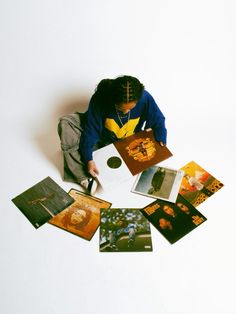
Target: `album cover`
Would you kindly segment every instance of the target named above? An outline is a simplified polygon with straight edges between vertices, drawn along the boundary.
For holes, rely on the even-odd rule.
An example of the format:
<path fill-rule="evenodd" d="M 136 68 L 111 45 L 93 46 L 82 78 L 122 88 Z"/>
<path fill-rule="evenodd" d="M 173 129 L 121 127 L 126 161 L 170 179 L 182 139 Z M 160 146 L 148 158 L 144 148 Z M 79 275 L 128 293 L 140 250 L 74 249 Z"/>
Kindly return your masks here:
<path fill-rule="evenodd" d="M 172 154 L 166 146 L 162 146 L 155 140 L 153 132 L 151 129 L 147 130 L 141 131 L 125 138 L 113 143 L 132 174 L 135 175 L 156 164 L 172 156 Z"/>
<path fill-rule="evenodd" d="M 175 204 L 162 200 L 157 200 L 140 210 L 143 214 L 163 236 L 172 244 L 180 239 L 204 222 L 206 219 L 197 209 L 184 198 L 179 194 Z"/>
<path fill-rule="evenodd" d="M 127 180 L 133 177 L 123 160 L 119 153 L 113 144 L 110 144 L 93 152 L 93 160 L 95 161 L 96 165 L 99 170 L 99 174 L 97 177 L 97 179 L 104 190 L 108 190 Z"/>
<path fill-rule="evenodd" d="M 170 202 L 175 202 L 178 195 L 179 190 L 180 186 L 184 173 L 182 170 L 177 170 L 159 166 L 155 165 L 147 169 L 138 175 L 135 183 L 131 191 L 145 196 L 166 200 Z"/>
<path fill-rule="evenodd" d="M 147 252 L 152 251 L 152 243 L 151 236 L 150 225 L 148 221 L 141 213 L 139 209 L 127 208 L 110 208 L 108 209 L 101 209 L 100 224 L 100 252 L 138 252 L 143 251 Z"/>
<path fill-rule="evenodd" d="M 28 219 L 32 223 L 35 228 L 38 228 L 45 223 L 55 216 L 67 207 L 74 202 L 74 199 L 70 196 L 55 182 L 54 182 L 49 176 L 35 185 L 19 195 L 12 200 L 12 201 Z"/>
<path fill-rule="evenodd" d="M 192 161 L 187 164 L 181 168 L 185 173 L 181 185 L 180 190 L 180 194 L 194 206 L 196 207 L 223 187 L 223 183 L 222 183 L 205 170 L 195 162 Z"/>
<path fill-rule="evenodd" d="M 91 240 L 97 229 L 100 223 L 100 208 L 109 208 L 111 205 L 111 203 L 90 195 L 86 194 L 75 189 L 70 189 L 69 194 L 75 201 L 75 202 L 56 216 L 49 221 L 49 223 L 81 237 L 87 240 Z"/>

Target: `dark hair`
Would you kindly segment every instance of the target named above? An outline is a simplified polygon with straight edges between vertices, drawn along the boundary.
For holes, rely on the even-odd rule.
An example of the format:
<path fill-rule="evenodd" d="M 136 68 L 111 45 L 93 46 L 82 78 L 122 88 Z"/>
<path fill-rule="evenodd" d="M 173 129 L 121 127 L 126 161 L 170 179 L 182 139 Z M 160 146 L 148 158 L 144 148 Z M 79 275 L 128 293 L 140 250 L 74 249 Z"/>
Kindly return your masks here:
<path fill-rule="evenodd" d="M 116 103 L 116 104 L 127 103 L 131 102 L 132 101 L 137 101 L 141 98 L 144 88 L 144 87 L 137 78 L 130 76 L 122 76 L 117 78 L 116 78 L 113 83 L 114 99 Z"/>
<path fill-rule="evenodd" d="M 100 101 L 110 105 L 126 103 L 133 101 L 138 101 L 141 97 L 144 90 L 144 85 L 136 78 L 131 76 L 125 75 L 126 76 L 121 76 L 114 79 L 104 79 L 100 81 L 96 89 L 94 96 Z"/>

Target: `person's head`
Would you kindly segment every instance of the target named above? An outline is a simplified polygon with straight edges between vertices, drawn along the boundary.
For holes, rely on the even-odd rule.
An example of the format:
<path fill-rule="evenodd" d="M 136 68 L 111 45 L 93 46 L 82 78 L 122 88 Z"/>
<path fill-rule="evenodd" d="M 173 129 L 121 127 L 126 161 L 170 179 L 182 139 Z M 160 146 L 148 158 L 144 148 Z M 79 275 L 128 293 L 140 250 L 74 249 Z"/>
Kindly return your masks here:
<path fill-rule="evenodd" d="M 70 208 L 64 217 L 63 222 L 66 227 L 72 226 L 77 229 L 78 229 L 87 225 L 91 217 L 91 211 L 86 209 L 76 208 L 72 208 L 74 207 Z"/>
<path fill-rule="evenodd" d="M 166 229 L 171 230 L 173 229 L 172 225 L 170 221 L 164 218 L 160 218 L 159 220 L 159 224 L 160 228 L 164 230 Z"/>
<path fill-rule="evenodd" d="M 82 210 L 83 209 L 78 209 L 78 210 L 73 212 L 71 216 L 71 223 L 75 225 L 76 225 L 82 222 L 85 218 L 87 214 L 86 211 Z"/>
<path fill-rule="evenodd" d="M 190 214 L 190 210 L 187 206 L 182 203 L 177 203 L 177 205 L 184 213 L 189 214 Z"/>
<path fill-rule="evenodd" d="M 163 207 L 163 211 L 167 214 L 173 217 L 176 217 L 176 214 L 173 208 L 168 205 L 164 205 Z"/>
<path fill-rule="evenodd" d="M 113 86 L 113 94 L 115 105 L 117 110 L 124 112 L 122 113 L 126 113 L 129 111 L 133 108 L 134 108 L 139 99 L 141 98 L 144 88 L 143 84 L 136 78 L 131 76 L 125 75 L 126 76 L 121 76 L 114 79 Z"/>
<path fill-rule="evenodd" d="M 117 110 L 127 114 L 131 109 L 135 107 L 136 104 L 141 97 L 143 93 L 144 89 L 144 85 L 136 78 L 128 75 L 123 75 L 125 76 L 120 76 L 112 80 L 110 79 L 105 79 L 100 82 L 97 87 L 96 93 L 111 104 L 115 106 Z"/>

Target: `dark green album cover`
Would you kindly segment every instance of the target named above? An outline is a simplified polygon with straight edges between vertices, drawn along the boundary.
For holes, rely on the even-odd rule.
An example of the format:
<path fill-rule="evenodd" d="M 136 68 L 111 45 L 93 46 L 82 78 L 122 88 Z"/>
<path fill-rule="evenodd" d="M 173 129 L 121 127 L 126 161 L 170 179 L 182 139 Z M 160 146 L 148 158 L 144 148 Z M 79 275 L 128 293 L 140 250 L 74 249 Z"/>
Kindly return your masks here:
<path fill-rule="evenodd" d="M 148 219 L 159 232 L 172 244 L 180 239 L 204 222 L 206 219 L 197 209 L 179 194 L 177 198 L 176 203 L 173 203 L 162 200 L 159 199 L 140 210 L 144 216 Z"/>
<path fill-rule="evenodd" d="M 49 177 L 48 177 L 36 184 L 19 195 L 12 199 L 12 201 L 28 219 L 36 229 L 48 221 L 74 202 L 74 199 L 69 195 L 54 181 Z"/>

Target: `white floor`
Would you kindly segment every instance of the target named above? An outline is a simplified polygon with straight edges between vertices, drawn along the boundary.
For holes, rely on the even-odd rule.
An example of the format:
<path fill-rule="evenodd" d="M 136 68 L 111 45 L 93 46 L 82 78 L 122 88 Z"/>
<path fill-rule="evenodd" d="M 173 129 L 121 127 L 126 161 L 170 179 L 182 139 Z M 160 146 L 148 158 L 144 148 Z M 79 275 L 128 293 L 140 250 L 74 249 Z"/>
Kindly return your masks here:
<path fill-rule="evenodd" d="M 1 47 L 0 52 L 1 156 L 1 192 L 0 267 L 1 271 L 0 288 L 0 313 L 5 314 L 85 314 L 102 313 L 163 314 L 236 313 L 235 300 L 235 228 L 236 214 L 234 198 L 236 188 L 235 181 L 235 117 L 236 29 L 234 1 L 162 1 L 107 1 L 31 1 L 1 0 L 0 5 L 0 31 Z M 153 246 L 153 253 L 122 253 L 112 254 L 98 253 L 98 231 L 90 242 L 47 224 L 36 231 L 10 200 L 48 175 L 66 190 L 78 186 L 62 181 L 62 160 L 56 128 L 59 116 L 77 110 L 85 110 L 96 85 L 101 78 L 114 77 L 122 74 L 130 74 L 138 77 L 157 101 L 166 117 L 168 132 L 168 146 L 175 155 L 161 164 L 174 168 L 179 168 L 193 159 L 226 185 L 198 208 L 209 220 L 174 245 L 170 245 L 156 229 L 152 228 Z M 97 196 L 112 202 L 114 207 L 142 207 L 153 200 L 129 192 L 128 185 L 122 185 L 108 193 L 101 193 Z"/>

